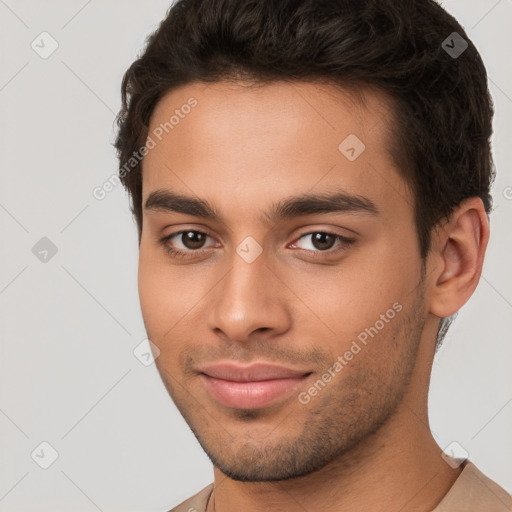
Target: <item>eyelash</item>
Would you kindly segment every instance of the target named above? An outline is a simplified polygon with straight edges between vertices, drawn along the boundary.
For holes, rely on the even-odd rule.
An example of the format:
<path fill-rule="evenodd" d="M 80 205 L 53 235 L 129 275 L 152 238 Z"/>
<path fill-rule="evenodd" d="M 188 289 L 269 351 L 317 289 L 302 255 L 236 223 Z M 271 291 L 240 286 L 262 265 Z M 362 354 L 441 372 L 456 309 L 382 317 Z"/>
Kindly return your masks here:
<path fill-rule="evenodd" d="M 347 249 L 350 245 L 354 243 L 355 239 L 346 237 L 339 234 L 327 231 L 312 231 L 310 232 L 304 233 L 297 238 L 297 241 L 306 236 L 309 236 L 315 234 L 324 234 L 334 236 L 336 240 L 341 243 L 337 245 L 337 249 L 329 249 L 322 251 L 318 250 L 314 251 L 306 249 L 297 249 L 311 253 L 314 258 L 322 257 L 324 255 L 334 255 Z M 209 249 L 204 249 L 188 250 L 186 251 L 174 248 L 168 245 L 169 240 L 184 233 L 192 232 L 210 236 L 208 233 L 196 230 L 182 230 L 168 235 L 160 240 L 160 242 L 168 254 L 173 257 L 186 259 L 198 256 Z"/>

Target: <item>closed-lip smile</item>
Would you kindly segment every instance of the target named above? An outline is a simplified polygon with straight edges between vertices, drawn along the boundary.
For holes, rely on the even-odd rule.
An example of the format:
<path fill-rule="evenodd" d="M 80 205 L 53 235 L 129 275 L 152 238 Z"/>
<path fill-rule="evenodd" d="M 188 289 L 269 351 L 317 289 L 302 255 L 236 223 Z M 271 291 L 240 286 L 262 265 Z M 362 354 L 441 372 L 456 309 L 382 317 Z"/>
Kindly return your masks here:
<path fill-rule="evenodd" d="M 246 366 L 242 366 L 232 362 L 223 362 L 206 366 L 198 370 L 211 396 L 218 402 L 228 407 L 237 408 L 254 408 L 263 407 L 300 385 L 305 378 L 313 372 L 265 363 L 256 363 Z"/>

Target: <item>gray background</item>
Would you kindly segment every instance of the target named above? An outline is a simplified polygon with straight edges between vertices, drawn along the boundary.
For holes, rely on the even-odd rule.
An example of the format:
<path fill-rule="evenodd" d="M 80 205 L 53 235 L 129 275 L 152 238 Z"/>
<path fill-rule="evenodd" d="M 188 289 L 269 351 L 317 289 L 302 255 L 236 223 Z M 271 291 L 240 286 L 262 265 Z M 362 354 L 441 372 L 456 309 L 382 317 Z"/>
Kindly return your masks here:
<path fill-rule="evenodd" d="M 116 172 L 113 119 L 120 105 L 119 89 L 122 75 L 143 45 L 144 39 L 166 13 L 169 1 L 45 1 L 0 0 L 0 60 L 1 154 L 0 223 L 1 227 L 0 310 L 0 511 L 91 511 L 166 510 L 208 484 L 213 478 L 212 466 L 169 398 L 153 365 L 145 366 L 132 352 L 145 338 L 136 288 L 137 254 L 136 232 L 124 190 L 119 185 L 100 202 L 91 192 Z M 443 5 L 458 18 L 481 53 L 487 67 L 496 110 L 493 146 L 498 175 L 494 186 L 495 208 L 491 218 L 492 235 L 479 289 L 460 313 L 435 361 L 430 397 L 432 429 L 442 449 L 456 440 L 456 451 L 465 451 L 482 470 L 512 493 L 512 390 L 511 363 L 512 293 L 511 249 L 512 187 L 511 157 L 512 75 L 510 66 L 512 1 L 450 0 Z M 49 51 L 55 39 L 59 48 L 45 60 L 30 46 L 34 40 L 39 52 Z M 51 448 L 39 445 L 46 440 L 59 455 L 47 470 L 39 466 L 51 462 Z M 58 252 L 45 254 L 45 237 L 51 240 Z M 45 30 L 52 36 L 39 36 Z"/>

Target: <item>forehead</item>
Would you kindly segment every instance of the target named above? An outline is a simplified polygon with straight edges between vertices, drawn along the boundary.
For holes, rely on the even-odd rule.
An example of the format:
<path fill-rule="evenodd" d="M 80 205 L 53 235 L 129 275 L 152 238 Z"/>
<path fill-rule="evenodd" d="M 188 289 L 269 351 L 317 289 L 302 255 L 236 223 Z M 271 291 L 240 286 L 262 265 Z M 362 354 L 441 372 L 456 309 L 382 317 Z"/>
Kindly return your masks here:
<path fill-rule="evenodd" d="M 243 82 L 216 82 L 210 84 L 194 83 L 172 90 L 159 101 L 151 118 L 149 134 L 155 144 L 143 160 L 143 201 L 153 190 L 165 188 L 185 194 L 208 198 L 226 208 L 233 206 L 233 213 L 256 203 L 262 207 L 262 199 L 277 203 L 283 196 L 300 194 L 310 190 L 324 192 L 334 187 L 349 193 L 367 196 L 376 201 L 408 200 L 409 193 L 389 153 L 390 139 L 393 130 L 390 104 L 384 95 L 374 90 L 364 90 L 362 95 L 332 85 L 300 82 L 276 82 L 255 87 Z"/>

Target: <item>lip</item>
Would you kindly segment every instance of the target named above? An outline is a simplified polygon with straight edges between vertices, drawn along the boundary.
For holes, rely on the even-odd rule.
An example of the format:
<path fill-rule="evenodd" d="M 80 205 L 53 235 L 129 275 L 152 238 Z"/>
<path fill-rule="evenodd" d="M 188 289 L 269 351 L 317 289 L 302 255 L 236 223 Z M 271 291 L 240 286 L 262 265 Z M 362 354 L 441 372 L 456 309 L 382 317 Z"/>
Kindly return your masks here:
<path fill-rule="evenodd" d="M 219 379 L 237 382 L 250 382 L 277 379 L 296 378 L 301 377 L 311 372 L 265 363 L 256 363 L 246 366 L 238 365 L 231 362 L 226 362 L 209 365 L 198 371 L 212 377 Z"/>
<path fill-rule="evenodd" d="M 201 377 L 208 391 L 213 398 L 227 407 L 252 409 L 266 406 L 280 397 L 290 392 L 297 387 L 312 373 L 280 366 L 258 363 L 248 366 L 241 366 L 231 363 L 221 363 L 200 369 Z"/>

